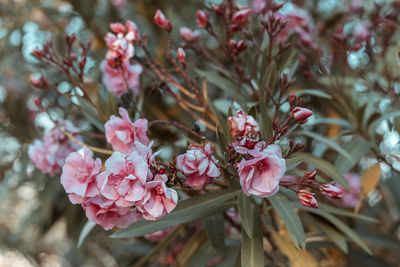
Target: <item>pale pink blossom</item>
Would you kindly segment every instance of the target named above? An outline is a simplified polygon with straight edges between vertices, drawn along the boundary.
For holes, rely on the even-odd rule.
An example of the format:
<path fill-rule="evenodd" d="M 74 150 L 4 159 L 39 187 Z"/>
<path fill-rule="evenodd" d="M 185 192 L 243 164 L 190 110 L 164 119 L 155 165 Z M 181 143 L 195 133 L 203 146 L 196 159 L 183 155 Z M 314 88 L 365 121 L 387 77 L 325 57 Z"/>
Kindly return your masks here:
<path fill-rule="evenodd" d="M 341 198 L 342 194 L 342 191 L 337 187 L 332 184 L 321 184 L 319 188 L 321 193 L 329 197 L 334 198 Z"/>
<path fill-rule="evenodd" d="M 203 28 L 205 29 L 209 24 L 209 16 L 208 12 L 202 10 L 198 10 L 197 13 L 197 24 L 199 28 Z"/>
<path fill-rule="evenodd" d="M 281 148 L 277 145 L 269 145 L 268 147 L 262 150 L 255 149 L 248 152 L 251 157 L 250 159 L 243 158 L 241 162 L 237 165 L 242 189 L 246 195 L 253 195 L 261 197 L 270 197 L 279 191 L 279 182 L 286 170 L 286 165 L 285 161 L 282 157 Z"/>
<path fill-rule="evenodd" d="M 95 197 L 91 198 L 83 203 L 82 202 L 82 206 L 85 211 L 87 218 L 91 221 L 102 226 L 106 230 L 110 230 L 114 227 L 124 228 L 128 226 L 137 220 L 141 218 L 141 214 L 134 208 L 130 207 L 118 207 L 111 201 L 106 200 L 105 198 L 99 195 Z"/>
<path fill-rule="evenodd" d="M 119 97 L 123 94 L 129 91 L 132 91 L 134 96 L 139 95 L 139 77 L 143 69 L 140 64 L 132 64 L 128 61 L 122 62 L 122 65 L 115 68 L 109 65 L 107 61 L 102 61 L 101 68 L 103 72 L 103 82 L 108 90 L 116 96 Z"/>
<path fill-rule="evenodd" d="M 146 183 L 146 187 L 147 191 L 146 195 L 139 205 L 137 205 L 138 210 L 142 213 L 143 217 L 147 220 L 156 220 L 166 215 L 172 211 L 176 207 L 178 199 L 177 192 L 173 189 L 166 186 L 167 177 L 165 175 L 157 174 L 153 180 Z"/>
<path fill-rule="evenodd" d="M 99 192 L 96 185 L 96 179 L 101 170 L 102 166 L 101 160 L 97 158 L 94 160 L 89 149 L 85 148 L 82 154 L 75 152 L 69 154 L 66 160 L 60 180 L 60 181 L 64 188 L 67 193 L 73 194 L 70 198 L 75 203 L 79 203 L 78 197 L 82 198 L 87 197 L 92 197 L 98 194 Z"/>
<path fill-rule="evenodd" d="M 121 9 L 126 5 L 127 1 L 128 0 L 113 0 L 111 1 L 114 6 L 119 9 Z"/>
<path fill-rule="evenodd" d="M 199 39 L 200 38 L 200 34 L 197 30 L 193 31 L 186 27 L 181 27 L 179 31 L 182 38 L 183 39 L 188 42 L 191 42 Z"/>
<path fill-rule="evenodd" d="M 291 112 L 291 116 L 299 123 L 301 124 L 306 123 L 309 117 L 313 115 L 313 112 L 310 110 L 305 108 L 299 107 L 295 107 Z"/>
<path fill-rule="evenodd" d="M 298 193 L 299 200 L 302 205 L 308 207 L 315 208 L 319 208 L 318 202 L 317 201 L 314 196 L 315 194 L 305 190 L 300 190 Z"/>
<path fill-rule="evenodd" d="M 78 135 L 78 130 L 73 126 L 71 122 L 67 121 L 58 121 L 58 127 L 55 127 L 48 131 L 44 133 L 44 141 L 36 140 L 29 146 L 28 150 L 28 154 L 31 160 L 35 163 L 36 167 L 40 169 L 45 173 L 52 175 L 61 171 L 61 168 L 64 164 L 65 159 L 71 152 L 75 151 L 80 147 L 74 143 L 66 136 L 61 132 L 60 128 L 68 132 L 72 135 L 78 140 L 82 139 Z"/>
<path fill-rule="evenodd" d="M 247 114 L 241 110 L 237 111 L 236 116 L 230 117 L 228 119 L 230 124 L 230 128 L 232 137 L 240 137 L 247 136 L 249 132 L 250 133 L 259 133 L 259 127 L 257 122 L 254 118 L 253 116 Z"/>
<path fill-rule="evenodd" d="M 371 24 L 370 22 L 359 22 L 357 23 L 356 23 L 353 29 L 353 36 L 355 40 L 356 43 L 359 43 L 363 41 L 368 41 L 371 36 L 371 30 L 370 32 Z"/>
<path fill-rule="evenodd" d="M 361 188 L 360 184 L 361 180 L 359 175 L 355 173 L 347 173 L 344 175 L 348 182 L 350 186 L 351 190 L 351 192 L 349 191 L 340 184 L 336 184 L 336 186 L 342 193 L 341 199 L 339 200 L 335 200 L 334 203 L 340 206 L 343 206 L 349 208 L 353 208 L 357 206 L 359 202 L 361 195 Z"/>
<path fill-rule="evenodd" d="M 133 124 L 129 117 L 127 110 L 123 108 L 119 108 L 119 112 L 121 116 L 121 118 L 112 115 L 109 120 L 105 125 L 105 133 L 107 141 L 110 143 L 115 151 L 118 151 L 128 155 L 134 151 L 135 147 L 135 142 L 139 142 L 147 146 L 151 143 L 146 133 L 148 129 L 148 121 L 145 119 L 138 119 Z"/>
<path fill-rule="evenodd" d="M 186 183 L 191 186 L 203 186 L 211 181 L 215 178 L 220 176 L 220 171 L 218 167 L 218 162 L 213 155 L 213 151 L 210 144 L 206 144 L 204 147 L 197 145 L 191 145 L 188 149 L 185 154 L 177 156 L 176 161 L 176 165 L 179 170 L 184 174 L 187 179 Z"/>
<path fill-rule="evenodd" d="M 232 142 L 230 146 L 234 149 L 236 153 L 243 154 L 247 154 L 249 151 L 254 149 L 261 150 L 265 147 L 266 142 L 264 141 L 260 141 L 260 139 L 259 134 L 249 133 L 248 135 L 242 138 L 239 138 L 239 141 L 235 142 Z"/>
<path fill-rule="evenodd" d="M 101 195 L 108 200 L 115 202 L 117 207 L 129 207 L 135 205 L 137 202 L 142 201 L 147 192 L 145 185 L 147 180 L 152 178 L 152 174 L 150 170 L 149 159 L 152 155 L 147 154 L 143 154 L 135 150 L 131 155 L 127 156 L 119 152 L 114 152 L 110 158 L 109 157 L 105 163 L 106 171 L 102 172 L 97 179 L 97 185 L 100 190 Z M 138 143 L 137 146 L 143 146 L 142 144 Z"/>
<path fill-rule="evenodd" d="M 185 64 L 186 56 L 186 54 L 183 48 L 179 47 L 181 48 L 178 48 L 177 53 L 177 57 L 178 61 L 182 64 Z"/>
<path fill-rule="evenodd" d="M 107 46 L 109 50 L 106 55 L 106 59 L 111 62 L 119 62 L 126 61 L 134 55 L 134 50 L 133 43 L 139 39 L 139 35 L 137 27 L 135 23 L 127 19 L 125 25 L 118 23 L 114 23 L 110 25 L 111 29 L 116 33 L 108 33 L 104 38 Z"/>

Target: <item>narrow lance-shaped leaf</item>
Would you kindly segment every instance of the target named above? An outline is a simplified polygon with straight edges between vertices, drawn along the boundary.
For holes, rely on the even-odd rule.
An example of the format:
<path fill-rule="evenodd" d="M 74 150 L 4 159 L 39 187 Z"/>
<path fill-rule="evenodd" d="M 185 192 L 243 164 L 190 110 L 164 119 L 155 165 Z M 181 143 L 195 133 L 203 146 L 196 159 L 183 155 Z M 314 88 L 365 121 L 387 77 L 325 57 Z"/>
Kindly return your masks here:
<path fill-rule="evenodd" d="M 249 237 L 253 237 L 254 235 L 253 227 L 254 223 L 252 222 L 253 216 L 251 216 L 251 207 L 250 207 L 252 204 L 251 197 L 245 195 L 243 191 L 239 194 L 238 201 L 238 208 L 241 220 L 242 227 Z"/>
<path fill-rule="evenodd" d="M 84 226 L 82 229 L 81 233 L 80 233 L 77 245 L 78 249 L 80 247 L 87 236 L 92 230 L 95 227 L 96 223 L 88 221 Z"/>
<path fill-rule="evenodd" d="M 302 223 L 298 215 L 294 210 L 290 203 L 284 196 L 277 194 L 273 196 L 268 198 L 268 200 L 284 222 L 293 242 L 297 248 L 305 248 L 305 234 Z"/>
<path fill-rule="evenodd" d="M 250 205 L 252 219 L 251 220 L 253 224 L 252 226 L 254 233 L 254 237 L 250 238 L 247 234 L 246 231 L 242 231 L 241 256 L 242 267 L 264 267 L 264 257 L 263 240 L 263 236 L 260 215 L 256 205 Z"/>
<path fill-rule="evenodd" d="M 215 249 L 219 251 L 222 251 L 226 249 L 224 238 L 225 234 L 224 219 L 221 213 L 220 214 L 216 214 L 208 217 L 203 220 L 204 229 L 205 229 L 208 238 L 210 242 Z"/>
<path fill-rule="evenodd" d="M 322 220 L 318 220 L 318 223 L 322 229 L 327 235 L 343 252 L 347 253 L 348 251 L 348 249 L 345 236 L 336 229 L 330 225 L 326 223 L 322 222 Z"/>

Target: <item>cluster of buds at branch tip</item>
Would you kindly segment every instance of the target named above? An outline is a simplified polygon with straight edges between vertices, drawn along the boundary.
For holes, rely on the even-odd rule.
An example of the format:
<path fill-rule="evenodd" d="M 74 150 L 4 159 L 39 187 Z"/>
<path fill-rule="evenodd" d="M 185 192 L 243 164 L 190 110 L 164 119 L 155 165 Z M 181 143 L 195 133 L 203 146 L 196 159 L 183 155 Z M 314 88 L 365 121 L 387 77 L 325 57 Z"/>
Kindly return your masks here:
<path fill-rule="evenodd" d="M 185 64 L 186 56 L 186 54 L 183 48 L 179 47 L 181 48 L 178 48 L 177 53 L 177 58 L 179 62 L 183 65 Z"/>
<path fill-rule="evenodd" d="M 197 13 L 197 21 L 196 21 L 199 28 L 201 28 L 206 29 L 209 25 L 209 16 L 208 12 L 202 10 L 198 10 Z"/>
<path fill-rule="evenodd" d="M 236 55 L 245 50 L 246 50 L 247 46 L 246 42 L 244 40 L 240 40 L 239 42 L 234 41 L 236 40 L 231 39 L 228 44 L 234 55 Z"/>
<path fill-rule="evenodd" d="M 297 123 L 302 124 L 303 124 L 307 122 L 309 117 L 313 115 L 313 112 L 310 110 L 305 108 L 299 107 L 295 107 L 291 112 L 291 116 L 295 119 Z"/>
<path fill-rule="evenodd" d="M 281 21 L 281 19 L 279 18 L 275 18 L 274 14 L 267 17 L 269 18 L 264 18 L 261 20 L 261 24 L 263 25 L 267 32 L 270 36 L 274 37 L 279 34 L 279 33 L 286 25 L 286 23 Z"/>
<path fill-rule="evenodd" d="M 337 187 L 332 184 L 323 184 L 319 186 L 320 191 L 322 194 L 332 198 L 337 198 L 335 199 L 341 198 L 342 194 L 342 191 Z"/>
<path fill-rule="evenodd" d="M 300 203 L 304 206 L 314 208 L 319 208 L 318 202 L 317 201 L 315 197 L 314 198 L 315 193 L 312 193 L 306 190 L 301 190 L 297 193 Z"/>
<path fill-rule="evenodd" d="M 284 158 L 288 158 L 289 157 L 293 154 L 303 149 L 304 149 L 305 145 L 306 144 L 298 143 L 295 144 L 293 140 L 290 140 L 289 143 L 289 149 L 288 153 L 284 156 Z"/>
<path fill-rule="evenodd" d="M 312 171 L 308 171 L 303 177 L 304 183 L 308 184 L 312 184 L 315 180 L 317 172 L 315 171 L 317 170 L 310 170 Z"/>
<path fill-rule="evenodd" d="M 171 23 L 162 12 L 162 11 L 158 9 L 154 17 L 154 21 L 158 27 L 159 27 L 167 31 L 167 32 L 171 32 L 172 30 L 172 25 Z"/>

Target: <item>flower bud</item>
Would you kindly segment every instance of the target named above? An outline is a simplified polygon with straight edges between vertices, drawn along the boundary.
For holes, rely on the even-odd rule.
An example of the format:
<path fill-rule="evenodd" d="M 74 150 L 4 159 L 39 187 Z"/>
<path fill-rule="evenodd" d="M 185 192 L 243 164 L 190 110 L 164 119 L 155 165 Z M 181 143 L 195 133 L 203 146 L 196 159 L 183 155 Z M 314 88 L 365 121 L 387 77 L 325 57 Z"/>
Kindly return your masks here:
<path fill-rule="evenodd" d="M 83 70 L 86 64 L 87 58 L 85 57 L 84 56 L 80 62 L 79 61 L 79 66 L 80 70 Z"/>
<path fill-rule="evenodd" d="M 308 171 L 306 174 L 305 172 L 304 178 L 310 180 L 314 180 L 316 178 L 316 174 L 317 174 L 316 170 L 311 170 L 312 171 Z"/>
<path fill-rule="evenodd" d="M 229 47 L 232 48 L 236 48 L 236 46 L 237 42 L 233 39 L 230 39 L 228 43 Z"/>
<path fill-rule="evenodd" d="M 236 24 L 240 24 L 245 23 L 248 19 L 251 13 L 251 9 L 249 8 L 244 8 L 246 9 L 242 9 L 234 13 L 232 17 L 232 22 Z"/>
<path fill-rule="evenodd" d="M 177 58 L 178 60 L 182 65 L 185 64 L 186 54 L 184 50 L 185 49 L 179 48 L 178 47 L 177 54 Z"/>
<path fill-rule="evenodd" d="M 36 48 L 32 51 L 31 55 L 37 59 L 39 59 L 44 56 L 44 52 L 43 51 Z"/>
<path fill-rule="evenodd" d="M 33 86 L 38 88 L 42 88 L 43 84 L 41 80 L 39 79 L 31 79 L 31 83 Z"/>
<path fill-rule="evenodd" d="M 218 15 L 223 15 L 224 13 L 221 7 L 217 5 L 213 4 L 212 3 L 212 8 L 214 13 Z"/>
<path fill-rule="evenodd" d="M 234 32 L 238 32 L 240 29 L 239 25 L 237 24 L 231 24 L 230 27 L 230 31 Z"/>
<path fill-rule="evenodd" d="M 296 100 L 296 96 L 294 92 L 295 91 L 291 91 L 289 97 L 288 96 L 289 103 L 290 105 L 294 105 Z"/>
<path fill-rule="evenodd" d="M 321 193 L 329 197 L 334 198 L 341 198 L 342 194 L 342 192 L 340 189 L 335 186 L 331 184 L 321 184 L 319 188 Z"/>
<path fill-rule="evenodd" d="M 245 41 L 244 40 L 240 40 L 236 45 L 236 48 L 238 52 L 244 51 L 247 47 L 247 45 Z"/>
<path fill-rule="evenodd" d="M 314 114 L 313 113 L 311 110 L 304 108 L 300 107 L 296 107 L 292 110 L 291 115 L 298 123 L 302 124 L 307 122 L 308 117 L 309 117 Z"/>
<path fill-rule="evenodd" d="M 190 42 L 199 39 L 200 35 L 198 31 L 193 31 L 186 27 L 181 27 L 179 31 L 182 38 L 184 40 L 188 42 Z"/>
<path fill-rule="evenodd" d="M 159 27 L 166 30 L 168 32 L 170 32 L 172 30 L 172 26 L 171 23 L 165 16 L 161 11 L 161 10 L 158 9 L 154 17 L 154 21 L 158 27 Z"/>
<path fill-rule="evenodd" d="M 34 102 L 36 106 L 39 110 L 43 110 L 42 102 L 40 98 L 36 98 L 35 97 Z"/>
<path fill-rule="evenodd" d="M 319 208 L 318 202 L 317 201 L 314 196 L 315 194 L 305 190 L 300 190 L 297 194 L 299 198 L 300 203 L 304 206 L 314 208 Z"/>
<path fill-rule="evenodd" d="M 199 28 L 202 28 L 206 29 L 209 24 L 209 16 L 207 12 L 202 10 L 198 10 L 197 13 L 197 24 Z"/>

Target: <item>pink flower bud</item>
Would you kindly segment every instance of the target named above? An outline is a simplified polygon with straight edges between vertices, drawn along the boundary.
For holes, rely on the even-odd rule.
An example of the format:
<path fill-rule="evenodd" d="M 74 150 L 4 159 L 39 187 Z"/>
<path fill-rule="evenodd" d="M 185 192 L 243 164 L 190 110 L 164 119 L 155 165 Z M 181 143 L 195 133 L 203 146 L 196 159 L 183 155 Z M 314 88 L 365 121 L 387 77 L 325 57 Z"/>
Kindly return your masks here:
<path fill-rule="evenodd" d="M 87 58 L 85 57 L 84 56 L 80 62 L 79 61 L 79 66 L 80 70 L 83 70 L 86 64 Z"/>
<path fill-rule="evenodd" d="M 186 27 L 181 27 L 179 31 L 182 38 L 183 39 L 188 42 L 190 42 L 199 39 L 200 35 L 198 31 L 193 31 Z"/>
<path fill-rule="evenodd" d="M 314 114 L 313 113 L 311 110 L 304 108 L 300 107 L 296 107 L 292 110 L 291 115 L 294 119 L 295 118 L 298 123 L 302 124 L 307 122 L 308 117 L 309 117 Z"/>
<path fill-rule="evenodd" d="M 197 13 L 197 24 L 199 28 L 204 28 L 205 30 L 209 24 L 209 15 L 206 11 L 200 10 L 198 10 Z"/>
<path fill-rule="evenodd" d="M 158 27 L 165 29 L 168 33 L 169 32 L 172 30 L 172 26 L 171 23 L 159 9 L 158 9 L 154 17 L 154 21 Z"/>
<path fill-rule="evenodd" d="M 43 87 L 43 83 L 42 83 L 41 79 L 31 79 L 31 83 L 34 87 L 41 88 Z"/>
<path fill-rule="evenodd" d="M 294 105 L 294 104 L 296 100 L 296 96 L 294 92 L 295 91 L 291 91 L 290 95 L 289 96 L 289 103 L 290 105 Z"/>
<path fill-rule="evenodd" d="M 36 106 L 39 110 L 43 110 L 42 102 L 40 98 L 36 98 L 35 97 L 34 102 Z"/>
<path fill-rule="evenodd" d="M 214 13 L 218 15 L 223 15 L 224 12 L 223 11 L 221 7 L 217 5 L 213 4 L 212 3 L 212 8 Z"/>
<path fill-rule="evenodd" d="M 301 190 L 296 194 L 298 194 L 299 200 L 302 205 L 308 207 L 315 208 L 319 208 L 318 202 L 317 201 L 314 196 L 316 194 L 307 191 L 305 190 Z"/>
<path fill-rule="evenodd" d="M 329 197 L 334 198 L 341 198 L 342 194 L 342 192 L 340 189 L 335 186 L 331 184 L 321 184 L 319 188 L 321 193 Z"/>
<path fill-rule="evenodd" d="M 244 40 L 240 40 L 236 45 L 236 48 L 238 52 L 244 51 L 247 47 L 247 45 L 245 41 Z"/>
<path fill-rule="evenodd" d="M 38 50 L 36 47 L 32 52 L 31 55 L 37 59 L 39 59 L 44 56 L 44 52 L 42 50 Z"/>
<path fill-rule="evenodd" d="M 231 41 L 230 39 L 228 43 L 229 47 L 233 48 L 237 48 L 236 47 L 237 42 L 233 39 L 231 39 Z"/>
<path fill-rule="evenodd" d="M 125 31 L 126 31 L 126 29 L 124 25 L 120 23 L 111 23 L 110 26 L 111 30 L 115 32 L 117 34 L 121 33 Z"/>
<path fill-rule="evenodd" d="M 248 19 L 251 13 L 251 9 L 249 8 L 244 8 L 246 9 L 242 9 L 234 13 L 232 17 L 232 22 L 234 22 L 236 24 L 240 24 L 245 23 Z"/>
<path fill-rule="evenodd" d="M 240 28 L 238 24 L 231 24 L 230 26 L 230 30 L 233 32 L 237 32 L 241 29 Z"/>
<path fill-rule="evenodd" d="M 309 172 L 305 173 L 304 177 L 305 179 L 314 180 L 316 176 L 316 172 L 317 174 L 316 170 L 310 170 L 312 171 L 307 171 Z"/>
<path fill-rule="evenodd" d="M 182 64 L 185 64 L 186 54 L 184 50 L 185 49 L 179 48 L 178 47 L 177 53 L 177 57 L 178 61 Z"/>

